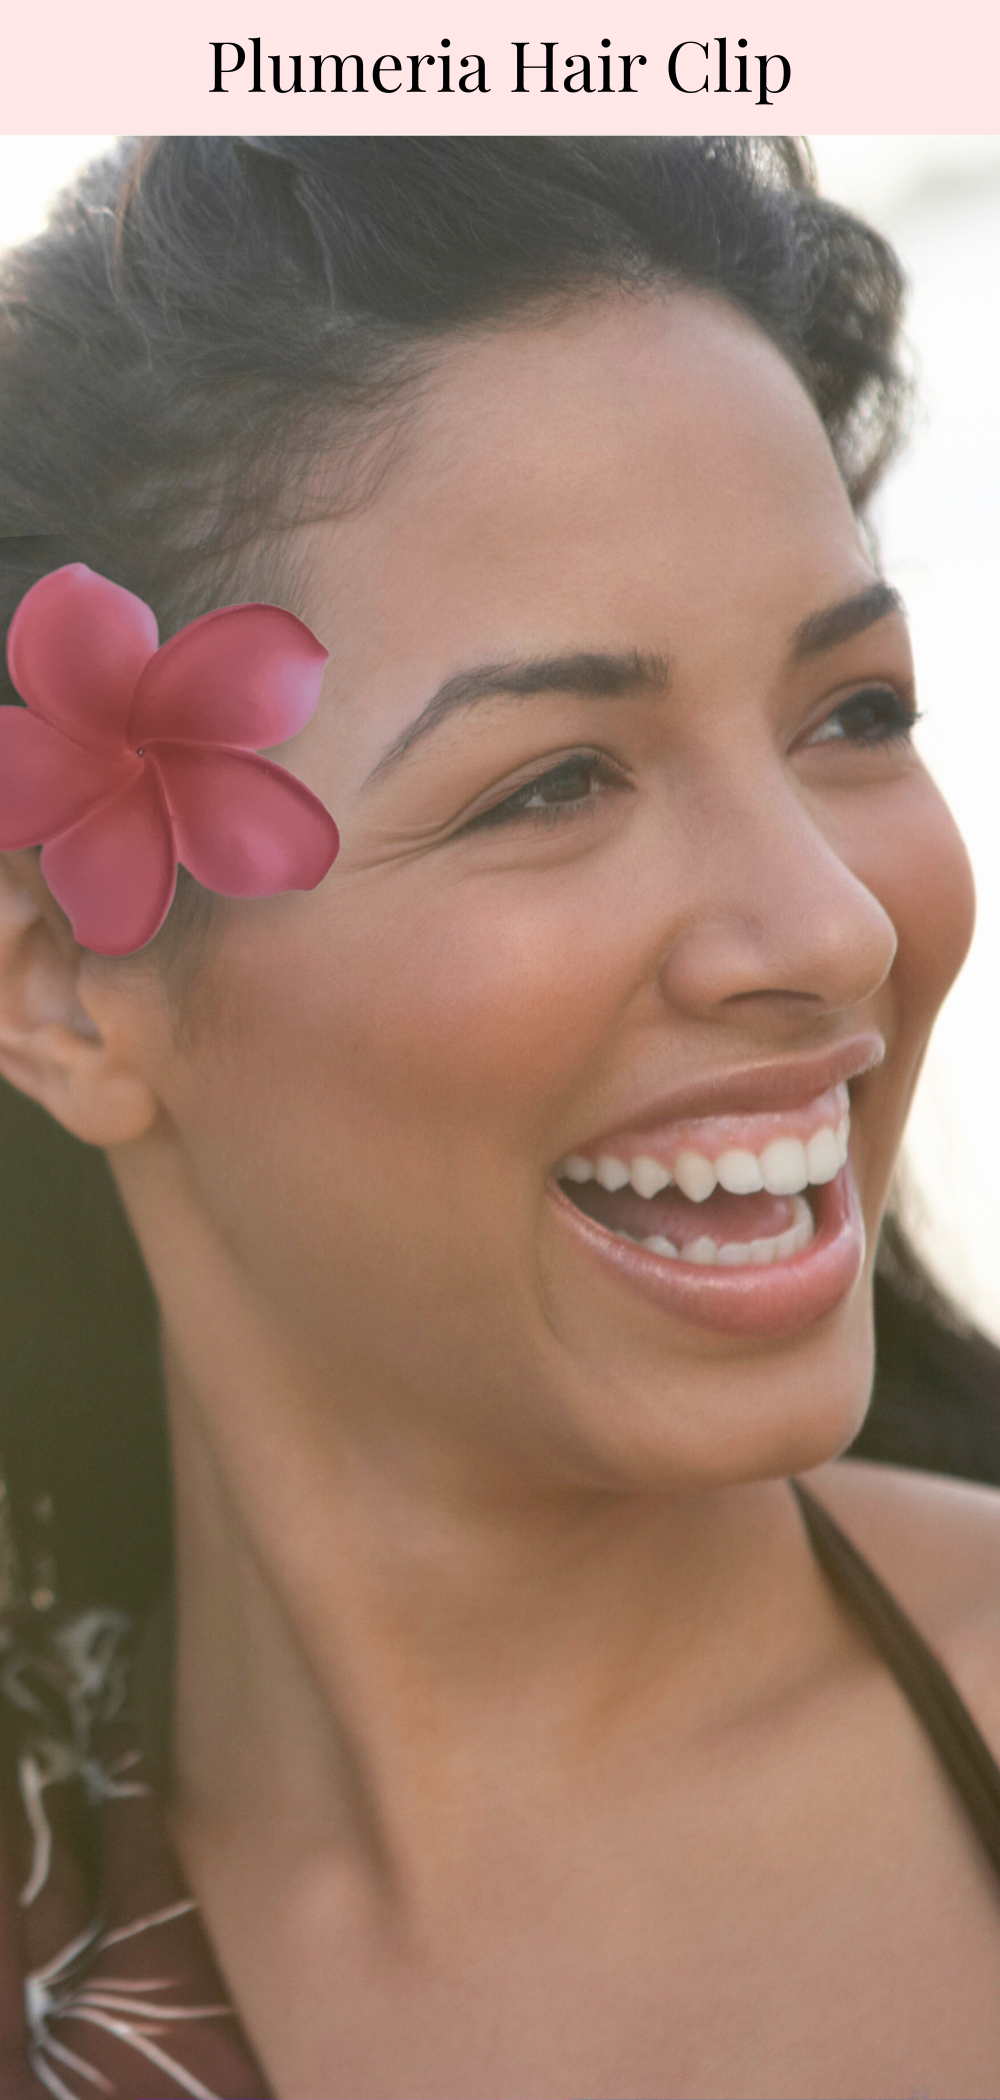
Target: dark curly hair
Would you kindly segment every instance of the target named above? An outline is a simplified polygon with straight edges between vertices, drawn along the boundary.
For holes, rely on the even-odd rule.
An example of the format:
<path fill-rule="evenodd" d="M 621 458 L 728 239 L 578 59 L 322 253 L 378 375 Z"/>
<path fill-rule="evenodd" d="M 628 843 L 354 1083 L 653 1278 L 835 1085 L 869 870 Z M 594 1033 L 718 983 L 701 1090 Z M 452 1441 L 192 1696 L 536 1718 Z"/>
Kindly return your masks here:
<path fill-rule="evenodd" d="M 227 596 L 247 594 L 279 532 L 311 503 L 361 502 L 413 392 L 443 339 L 614 285 L 710 287 L 750 315 L 789 359 L 816 404 L 855 506 L 862 507 L 900 437 L 908 395 L 897 346 L 903 281 L 893 250 L 873 229 L 817 195 L 807 149 L 789 139 L 691 136 L 660 139 L 185 137 L 126 143 L 61 199 L 45 234 L 8 256 L 0 275 L 0 606 L 4 622 L 37 576 L 80 559 L 151 603 L 165 635 Z M 169 1568 L 166 1456 L 156 1366 L 156 1309 L 103 1162 L 3 1088 L 0 1121 L 7 1199 L 0 1212 L 0 1445 L 21 1513 L 21 1577 L 44 1598 L 52 1529 L 65 1592 L 143 1608 Z M 895 1278 L 880 1283 L 882 1331 L 913 1336 L 920 1292 L 898 1257 Z M 189 929 L 194 885 L 185 883 L 167 925 L 165 954 Z M 980 1395 L 993 1372 L 983 1358 L 968 1389 Z M 321 497 L 312 468 L 318 458 L 330 466 Z"/>
<path fill-rule="evenodd" d="M 816 402 L 853 499 L 862 504 L 898 438 L 905 390 L 896 353 L 902 277 L 891 247 L 873 231 L 815 193 L 808 155 L 792 140 L 690 137 L 631 140 L 189 137 L 125 145 L 63 198 L 45 235 L 10 255 L 0 275 L 0 520 L 3 621 L 39 573 L 79 558 L 151 602 L 166 633 L 214 603 L 262 531 L 295 513 L 306 463 L 319 450 L 355 460 L 374 424 L 388 425 L 441 338 L 607 282 L 639 287 L 655 282 L 711 287 L 746 311 L 785 352 Z"/>

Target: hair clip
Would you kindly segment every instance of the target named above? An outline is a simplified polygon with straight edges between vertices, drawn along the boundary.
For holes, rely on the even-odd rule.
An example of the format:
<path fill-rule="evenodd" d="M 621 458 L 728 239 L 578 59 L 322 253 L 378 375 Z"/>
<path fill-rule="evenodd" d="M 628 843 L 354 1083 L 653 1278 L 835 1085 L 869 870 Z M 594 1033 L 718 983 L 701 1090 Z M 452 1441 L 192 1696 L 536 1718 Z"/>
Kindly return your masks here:
<path fill-rule="evenodd" d="M 26 708 L 0 707 L 0 850 L 42 845 L 41 870 L 82 946 L 106 956 L 124 956 L 146 945 L 161 927 L 174 895 L 179 861 L 206 888 L 232 897 L 260 897 L 318 885 L 340 847 L 336 825 L 318 798 L 287 770 L 257 753 L 294 735 L 315 713 L 327 652 L 303 623 L 285 610 L 261 603 L 226 606 L 195 620 L 159 646 L 155 615 L 137 596 L 76 562 L 42 577 L 24 596 L 9 627 L 8 662 L 11 679 Z"/>

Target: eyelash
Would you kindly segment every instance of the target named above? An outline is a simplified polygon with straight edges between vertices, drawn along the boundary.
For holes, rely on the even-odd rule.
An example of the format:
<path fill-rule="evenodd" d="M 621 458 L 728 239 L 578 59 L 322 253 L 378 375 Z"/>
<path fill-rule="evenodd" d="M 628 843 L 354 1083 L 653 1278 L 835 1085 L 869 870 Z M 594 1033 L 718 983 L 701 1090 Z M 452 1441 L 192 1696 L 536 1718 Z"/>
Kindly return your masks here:
<path fill-rule="evenodd" d="M 919 712 L 905 695 L 892 686 L 870 685 L 852 694 L 842 701 L 805 741 L 809 748 L 823 743 L 842 742 L 863 749 L 881 749 L 908 742 L 913 729 L 920 718 Z M 830 733 L 832 725 L 849 717 L 852 710 L 857 711 L 855 729 L 845 728 L 842 737 Z"/>
<path fill-rule="evenodd" d="M 577 817 L 597 800 L 600 793 L 623 784 L 624 776 L 604 755 L 592 752 L 579 752 L 571 755 L 527 782 L 513 794 L 471 820 L 463 829 L 472 831 L 493 827 L 527 818 L 551 827 L 562 821 Z M 551 790 L 585 774 L 590 785 L 586 793 L 547 804 L 540 802 L 532 808 L 532 798 L 546 790 Z"/>
<path fill-rule="evenodd" d="M 512 794 L 472 819 L 463 829 L 468 832 L 497 827 L 529 818 L 550 828 L 563 821 L 576 818 L 595 803 L 601 793 L 624 783 L 625 776 L 603 754 L 579 751 L 530 780 Z M 869 686 L 845 699 L 807 740 L 808 745 L 839 742 L 869 751 L 907 742 L 920 715 L 910 702 L 893 687 Z M 588 779 L 588 791 L 548 803 L 532 800 L 584 776 Z M 832 723 L 845 723 L 843 735 L 830 734 Z M 853 709 L 856 726 L 847 726 Z"/>

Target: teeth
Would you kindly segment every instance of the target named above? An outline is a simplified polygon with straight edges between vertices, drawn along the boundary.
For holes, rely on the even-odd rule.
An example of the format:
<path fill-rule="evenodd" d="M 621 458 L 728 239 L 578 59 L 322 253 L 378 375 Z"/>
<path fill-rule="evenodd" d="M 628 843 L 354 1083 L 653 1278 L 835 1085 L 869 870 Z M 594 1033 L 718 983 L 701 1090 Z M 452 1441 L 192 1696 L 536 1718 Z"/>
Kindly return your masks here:
<path fill-rule="evenodd" d="M 643 1198 L 650 1199 L 671 1183 L 670 1171 L 650 1157 L 640 1156 L 632 1161 L 630 1178 L 633 1189 Z"/>
<path fill-rule="evenodd" d="M 771 1194 L 786 1195 L 802 1191 L 808 1184 L 809 1178 L 805 1147 L 799 1139 L 781 1138 L 768 1145 L 760 1156 L 760 1165 L 765 1189 Z"/>
<path fill-rule="evenodd" d="M 642 1243 L 647 1249 L 670 1259 L 681 1259 L 691 1264 L 728 1266 L 747 1265 L 765 1266 L 790 1259 L 809 1245 L 815 1233 L 815 1223 L 809 1205 L 802 1196 L 796 1196 L 793 1224 L 781 1235 L 753 1240 L 747 1243 L 725 1243 L 720 1246 L 707 1235 L 687 1244 L 682 1250 L 663 1236 L 647 1237 Z"/>
<path fill-rule="evenodd" d="M 737 1194 L 746 1194 L 760 1191 L 764 1186 L 761 1163 L 757 1156 L 747 1150 L 733 1149 L 722 1154 L 715 1164 L 718 1181 L 724 1190 Z"/>
<path fill-rule="evenodd" d="M 594 1178 L 595 1170 L 592 1162 L 579 1155 L 569 1155 L 556 1167 L 556 1179 L 565 1179 L 582 1184 Z"/>
<path fill-rule="evenodd" d="M 846 1114 L 837 1127 L 821 1126 L 805 1144 L 796 1138 L 777 1138 L 757 1156 L 748 1150 L 732 1147 L 713 1161 L 692 1149 L 679 1154 L 672 1171 L 649 1155 L 639 1155 L 628 1162 L 614 1155 L 601 1155 L 595 1163 L 582 1155 L 568 1155 L 556 1166 L 556 1178 L 582 1184 L 594 1179 L 605 1189 L 614 1193 L 630 1184 L 636 1193 L 648 1201 L 674 1181 L 685 1197 L 697 1204 L 706 1200 L 717 1185 L 738 1196 L 764 1190 L 777 1195 L 799 1194 L 807 1185 L 830 1183 L 846 1163 L 849 1149 L 850 1117 Z"/>
<path fill-rule="evenodd" d="M 613 1193 L 628 1184 L 630 1178 L 629 1167 L 618 1158 L 611 1156 L 603 1156 L 598 1159 L 596 1166 L 596 1178 L 600 1186 Z"/>
<path fill-rule="evenodd" d="M 809 1244 L 814 1234 L 814 1222 L 808 1205 L 801 1196 L 796 1201 L 796 1213 L 793 1225 L 775 1239 L 775 1260 L 780 1261 L 790 1258 Z"/>
<path fill-rule="evenodd" d="M 814 1184 L 824 1184 L 834 1179 L 843 1163 L 837 1134 L 827 1125 L 817 1131 L 807 1142 L 805 1150 L 809 1183 Z"/>
<path fill-rule="evenodd" d="M 697 1203 L 704 1201 L 711 1195 L 716 1185 L 717 1177 L 714 1164 L 702 1155 L 692 1151 L 685 1151 L 680 1154 L 674 1165 L 674 1179 L 684 1195 L 690 1200 Z"/>

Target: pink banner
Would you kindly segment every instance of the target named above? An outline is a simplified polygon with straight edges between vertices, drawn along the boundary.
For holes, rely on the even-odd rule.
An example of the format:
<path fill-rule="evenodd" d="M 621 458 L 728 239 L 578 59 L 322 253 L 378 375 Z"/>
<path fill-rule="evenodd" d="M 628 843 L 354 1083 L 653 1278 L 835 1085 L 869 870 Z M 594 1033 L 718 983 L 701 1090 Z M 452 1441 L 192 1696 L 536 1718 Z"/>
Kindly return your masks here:
<path fill-rule="evenodd" d="M 85 8 L 62 0 L 43 11 L 10 8 L 4 30 L 0 127 L 8 133 L 77 131 L 506 133 L 783 132 L 991 132 L 995 125 L 1000 46 L 1000 11 L 993 0 L 962 0 L 944 16 L 878 0 L 840 0 L 835 12 L 795 0 L 769 0 L 769 4 L 607 4 L 607 0 L 490 0 L 490 4 L 393 4 L 332 8 L 321 0 L 281 5 L 269 0 L 178 0 L 166 11 L 113 0 Z"/>

